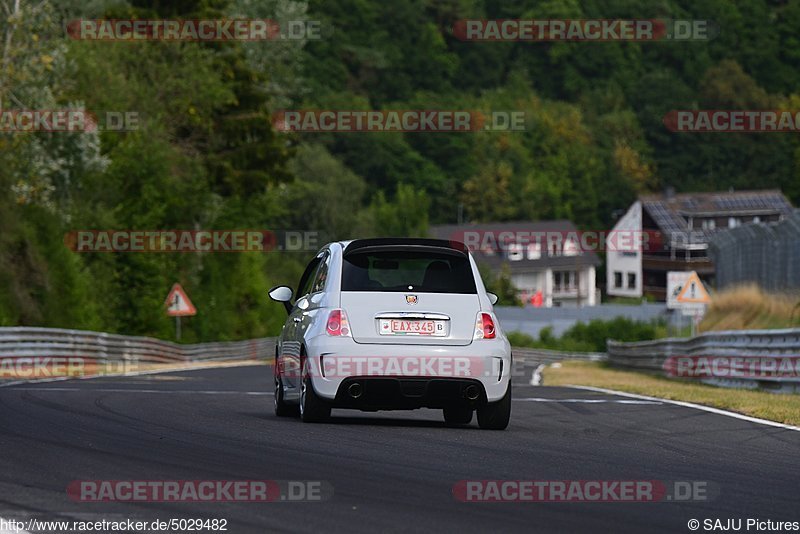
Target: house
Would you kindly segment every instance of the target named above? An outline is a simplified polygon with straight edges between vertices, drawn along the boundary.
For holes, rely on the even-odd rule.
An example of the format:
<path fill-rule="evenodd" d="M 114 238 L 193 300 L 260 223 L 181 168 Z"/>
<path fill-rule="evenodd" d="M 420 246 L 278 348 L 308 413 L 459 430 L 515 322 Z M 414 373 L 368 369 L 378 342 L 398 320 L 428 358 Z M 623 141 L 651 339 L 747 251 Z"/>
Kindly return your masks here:
<path fill-rule="evenodd" d="M 525 221 L 517 222 L 431 226 L 430 231 L 432 237 L 463 242 L 470 248 L 477 263 L 497 274 L 506 269 L 514 286 L 523 302 L 546 306 L 592 306 L 597 303 L 596 270 L 601 261 L 593 250 L 582 251 L 576 237 L 579 233 L 573 223 L 567 220 L 533 222 Z"/>
<path fill-rule="evenodd" d="M 776 190 L 676 194 L 671 191 L 658 195 L 642 195 L 617 223 L 611 232 L 626 231 L 641 232 L 650 238 L 649 243 L 638 250 L 608 251 L 607 256 L 606 291 L 609 296 L 632 297 L 652 296 L 657 300 L 666 300 L 666 280 L 668 271 L 696 271 L 706 284 L 715 286 L 715 269 L 708 252 L 710 238 L 720 230 L 734 228 L 746 223 L 775 222 L 789 217 L 793 211 L 791 204 L 781 192 Z"/>

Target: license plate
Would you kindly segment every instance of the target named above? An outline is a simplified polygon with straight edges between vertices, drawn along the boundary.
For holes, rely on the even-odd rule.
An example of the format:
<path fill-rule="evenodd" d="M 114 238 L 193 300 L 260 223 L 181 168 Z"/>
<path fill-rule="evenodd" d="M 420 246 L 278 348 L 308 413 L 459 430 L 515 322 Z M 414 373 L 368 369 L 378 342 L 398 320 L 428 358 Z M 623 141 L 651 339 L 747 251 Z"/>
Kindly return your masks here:
<path fill-rule="evenodd" d="M 436 320 L 416 320 L 394 319 L 380 319 L 380 335 L 416 335 L 439 336 L 446 336 L 445 322 Z"/>

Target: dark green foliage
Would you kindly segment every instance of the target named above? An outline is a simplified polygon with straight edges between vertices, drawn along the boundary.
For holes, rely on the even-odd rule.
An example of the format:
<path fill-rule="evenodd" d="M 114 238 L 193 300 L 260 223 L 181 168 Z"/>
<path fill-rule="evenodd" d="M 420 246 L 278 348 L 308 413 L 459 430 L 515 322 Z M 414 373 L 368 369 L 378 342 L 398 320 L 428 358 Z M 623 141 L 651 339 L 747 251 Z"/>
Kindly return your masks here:
<path fill-rule="evenodd" d="M 490 269 L 483 265 L 479 265 L 480 272 L 487 292 L 493 293 L 498 296 L 498 306 L 517 306 L 522 307 L 524 303 L 518 298 L 517 290 L 512 284 L 510 276 L 510 271 L 507 265 L 504 265 L 499 273 L 495 273 Z"/>
<path fill-rule="evenodd" d="M 293 284 L 313 251 L 233 254 L 73 254 L 63 244 L 64 233 L 80 229 L 268 229 L 309 230 L 331 239 L 381 235 L 426 235 L 428 224 L 455 223 L 460 214 L 469 221 L 569 218 L 582 228 L 607 229 L 638 194 L 673 186 L 679 191 L 781 187 L 794 203 L 800 203 L 800 141 L 792 134 L 674 134 L 661 121 L 669 110 L 691 108 L 731 109 L 740 108 L 800 109 L 800 40 L 800 4 L 765 0 L 688 2 L 673 0 L 504 1 L 474 0 L 312 0 L 304 17 L 322 22 L 322 38 L 293 48 L 282 43 L 118 43 L 66 40 L 60 23 L 73 18 L 210 18 L 242 13 L 261 18 L 281 2 L 238 0 L 49 0 L 35 16 L 25 16 L 9 52 L 11 69 L 0 71 L 0 97 L 4 106 L 19 107 L 10 97 L 40 109 L 82 104 L 89 110 L 138 111 L 142 117 L 139 131 L 80 138 L 41 134 L 21 136 L 0 133 L 0 323 L 73 327 L 170 337 L 174 324 L 162 311 L 163 299 L 172 283 L 181 281 L 201 313 L 184 321 L 184 341 L 226 339 L 275 334 L 285 315 L 281 306 L 266 300 L 265 290 L 277 283 Z M 722 31 L 709 42 L 481 43 L 458 41 L 451 30 L 455 21 L 467 18 L 713 18 Z M 284 134 L 273 131 L 270 115 L 278 109 L 339 109 L 520 111 L 526 114 L 525 132 Z M 603 351 L 606 337 L 643 339 L 651 326 L 615 322 L 577 326 L 558 341 L 548 333 L 535 344 Z M 501 304 L 517 304 L 507 274 L 484 275 L 488 289 L 499 294 Z M 0 19 L 3 36 L 10 26 Z"/>
<path fill-rule="evenodd" d="M 607 339 L 628 342 L 650 340 L 662 337 L 665 331 L 663 325 L 657 322 L 649 322 L 637 321 L 622 317 L 618 317 L 607 321 L 596 319 L 586 323 L 579 322 L 565 331 L 560 338 L 555 337 L 551 327 L 545 327 L 540 331 L 538 340 L 526 334 L 518 332 L 511 332 L 507 334 L 512 346 L 539 348 L 545 349 L 567 351 L 606 352 Z"/>

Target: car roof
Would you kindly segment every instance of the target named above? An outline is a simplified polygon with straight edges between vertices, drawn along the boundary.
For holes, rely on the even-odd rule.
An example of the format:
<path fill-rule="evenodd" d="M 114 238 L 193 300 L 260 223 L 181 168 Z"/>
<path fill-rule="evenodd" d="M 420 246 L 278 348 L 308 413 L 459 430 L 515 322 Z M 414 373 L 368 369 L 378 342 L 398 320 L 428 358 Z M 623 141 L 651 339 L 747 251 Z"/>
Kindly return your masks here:
<path fill-rule="evenodd" d="M 366 251 L 411 249 L 442 252 L 459 255 L 467 255 L 468 251 L 467 247 L 461 242 L 441 239 L 421 238 L 406 238 L 393 237 L 389 238 L 377 238 L 359 239 L 341 242 L 345 254 L 350 254 L 360 250 Z"/>

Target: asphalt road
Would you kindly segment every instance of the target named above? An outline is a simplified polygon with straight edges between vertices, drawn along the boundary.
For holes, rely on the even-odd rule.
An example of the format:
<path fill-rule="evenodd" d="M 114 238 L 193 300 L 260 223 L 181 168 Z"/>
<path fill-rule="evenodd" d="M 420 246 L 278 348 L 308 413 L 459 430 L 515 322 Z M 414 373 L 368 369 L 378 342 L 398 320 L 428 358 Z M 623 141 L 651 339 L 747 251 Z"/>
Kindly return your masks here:
<path fill-rule="evenodd" d="M 617 397 L 568 388 L 516 386 L 511 423 L 507 432 L 479 431 L 475 422 L 464 428 L 445 428 L 439 411 L 361 413 L 335 410 L 331 424 L 314 425 L 272 416 L 271 371 L 268 367 L 240 367 L 133 377 L 53 382 L 0 388 L 0 517 L 5 519 L 146 520 L 178 518 L 226 518 L 229 532 L 337 531 L 346 532 L 418 531 L 469 532 L 689 532 L 688 519 L 746 518 L 799 521 L 800 433 L 662 403 L 639 403 Z M 325 480 L 334 493 L 326 500 L 311 502 L 171 502 L 74 502 L 65 489 L 74 480 L 254 480 Z M 459 480 L 623 480 L 706 481 L 718 496 L 707 501 L 464 503 L 453 497 L 453 487 Z"/>

